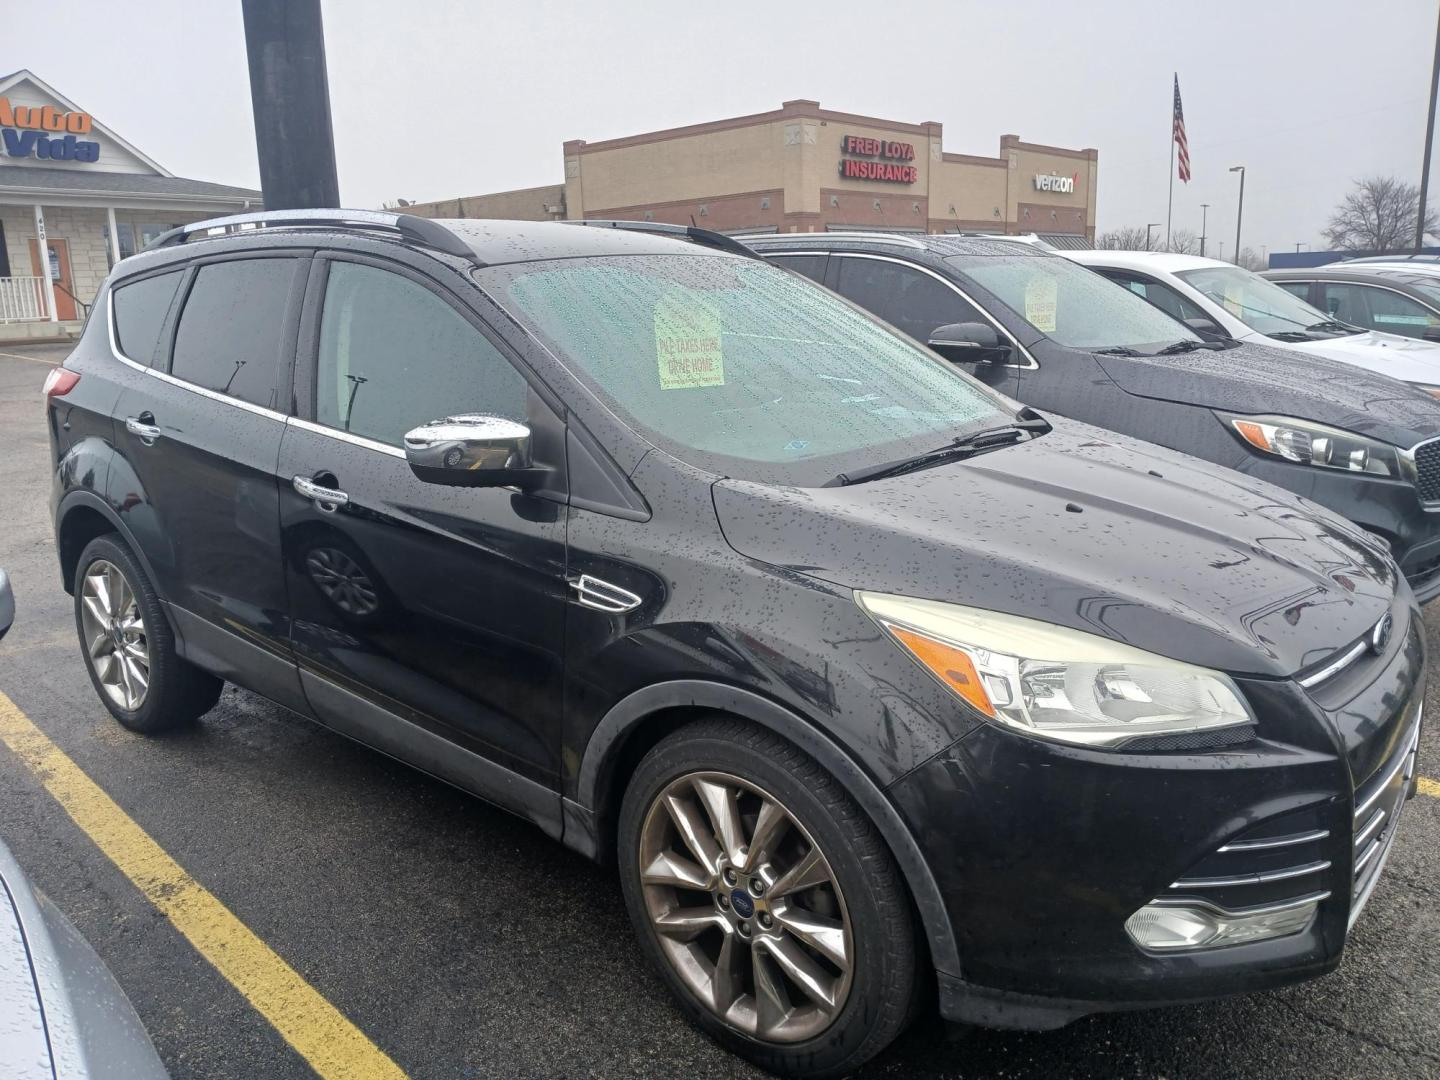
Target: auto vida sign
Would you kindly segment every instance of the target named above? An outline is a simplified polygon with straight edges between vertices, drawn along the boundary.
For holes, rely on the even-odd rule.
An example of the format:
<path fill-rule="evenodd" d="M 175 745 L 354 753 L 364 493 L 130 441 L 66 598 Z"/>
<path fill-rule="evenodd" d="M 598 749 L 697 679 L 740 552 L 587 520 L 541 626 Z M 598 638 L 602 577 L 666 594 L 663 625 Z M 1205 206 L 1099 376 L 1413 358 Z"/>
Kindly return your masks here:
<path fill-rule="evenodd" d="M 842 158 L 839 163 L 840 177 L 905 184 L 915 183 L 918 178 L 918 168 L 912 164 L 903 164 L 916 160 L 914 144 L 902 142 L 850 135 L 845 135 L 841 143 Z"/>
<path fill-rule="evenodd" d="M 1060 193 L 1074 193 L 1078 175 L 1064 176 L 1036 173 L 1034 177 L 1034 185 L 1036 190 Z"/>
<path fill-rule="evenodd" d="M 99 142 L 76 138 L 91 132 L 94 123 L 90 114 L 76 111 L 66 111 L 51 105 L 38 106 L 12 105 L 6 97 L 0 96 L 0 133 L 5 154 L 10 157 L 23 158 L 32 157 L 43 160 L 95 163 L 99 160 Z"/>

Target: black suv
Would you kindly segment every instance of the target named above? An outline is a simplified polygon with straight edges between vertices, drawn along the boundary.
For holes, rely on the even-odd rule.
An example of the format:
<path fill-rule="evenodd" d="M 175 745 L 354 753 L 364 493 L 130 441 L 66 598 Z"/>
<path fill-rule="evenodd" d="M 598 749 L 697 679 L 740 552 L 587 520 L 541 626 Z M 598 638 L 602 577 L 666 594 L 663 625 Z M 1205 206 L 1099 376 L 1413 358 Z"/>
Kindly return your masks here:
<path fill-rule="evenodd" d="M 1095 1010 L 1202 998 L 1294 982 L 1332 969 L 1385 859 L 1413 773 L 1425 669 L 1420 623 L 1410 590 L 1381 546 L 1347 523 L 1240 474 L 1017 405 L 825 291 L 700 230 L 418 219 L 377 213 L 297 210 L 187 226 L 115 268 L 75 351 L 47 383 L 57 546 L 86 661 L 101 701 L 123 725 L 147 733 L 196 720 L 230 680 L 510 810 L 585 855 L 616 860 L 641 947 L 694 1020 L 735 1050 L 778 1072 L 842 1073 L 884 1048 L 934 989 L 946 1018 L 1044 1028 Z"/>
<path fill-rule="evenodd" d="M 1422 604 L 1440 594 L 1440 404 L 1420 389 L 1349 365 L 1251 343 L 1205 341 L 1187 326 L 1090 270 L 1022 241 L 942 235 L 802 234 L 745 238 L 751 249 L 830 288 L 941 353 L 984 382 L 1029 404 L 1206 459 L 1282 486 L 1342 514 L 1386 540 Z"/>

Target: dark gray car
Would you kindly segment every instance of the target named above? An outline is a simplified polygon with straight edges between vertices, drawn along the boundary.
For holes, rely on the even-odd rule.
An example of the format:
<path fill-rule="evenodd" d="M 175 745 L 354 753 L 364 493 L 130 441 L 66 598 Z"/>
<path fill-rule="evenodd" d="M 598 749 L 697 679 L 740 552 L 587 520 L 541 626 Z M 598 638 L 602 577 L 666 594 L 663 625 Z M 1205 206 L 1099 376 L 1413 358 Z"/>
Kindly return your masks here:
<path fill-rule="evenodd" d="M 1156 443 L 1265 479 L 1335 510 L 1386 540 L 1421 602 L 1440 594 L 1440 401 L 1403 383 L 1349 366 L 1256 344 L 1204 341 L 1188 327 L 1088 269 L 1032 246 L 1009 241 L 939 235 L 831 234 L 746 236 L 745 243 L 763 256 L 825 285 L 931 347 L 989 385 L 1028 404 Z"/>
<path fill-rule="evenodd" d="M 1378 265 L 1358 261 L 1330 266 L 1267 271 L 1262 275 L 1335 319 L 1366 329 L 1440 342 L 1440 277 L 1433 269 L 1434 263 L 1422 263 L 1415 269 L 1399 265 Z"/>

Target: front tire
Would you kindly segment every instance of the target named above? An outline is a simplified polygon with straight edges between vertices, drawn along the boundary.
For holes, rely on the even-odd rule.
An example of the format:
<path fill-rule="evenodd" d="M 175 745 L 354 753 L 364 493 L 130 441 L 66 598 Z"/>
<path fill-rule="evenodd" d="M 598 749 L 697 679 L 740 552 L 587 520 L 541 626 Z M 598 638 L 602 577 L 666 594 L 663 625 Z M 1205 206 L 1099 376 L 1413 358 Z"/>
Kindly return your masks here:
<path fill-rule="evenodd" d="M 917 1001 L 917 948 L 913 915 L 898 869 L 881 836 L 837 781 L 802 751 L 772 733 L 743 721 L 719 716 L 688 725 L 659 742 L 640 763 L 626 791 L 619 824 L 619 857 L 625 899 L 643 949 L 693 1021 L 727 1047 L 774 1073 L 812 1077 L 838 1075 L 855 1069 L 885 1048 L 910 1023 Z"/>
<path fill-rule="evenodd" d="M 216 704 L 224 682 L 188 663 L 176 653 L 173 632 L 155 591 L 132 553 L 115 533 L 93 539 L 80 554 L 74 579 L 75 619 L 83 656 L 97 695 L 116 720 L 129 729 L 143 733 L 155 733 L 192 723 Z"/>

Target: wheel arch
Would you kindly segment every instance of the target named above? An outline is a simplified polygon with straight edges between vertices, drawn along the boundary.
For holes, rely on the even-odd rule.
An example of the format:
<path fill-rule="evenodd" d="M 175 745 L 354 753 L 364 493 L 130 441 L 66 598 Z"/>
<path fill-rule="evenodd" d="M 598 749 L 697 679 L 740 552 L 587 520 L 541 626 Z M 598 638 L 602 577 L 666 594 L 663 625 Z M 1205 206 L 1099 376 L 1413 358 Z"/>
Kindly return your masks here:
<path fill-rule="evenodd" d="M 154 588 L 157 578 L 141 547 L 113 509 L 98 495 L 88 490 L 76 490 L 67 494 L 60 502 L 55 517 L 55 533 L 64 589 L 73 596 L 74 577 L 80 555 L 92 539 L 110 532 L 117 533 L 137 560 Z"/>
<path fill-rule="evenodd" d="M 809 754 L 843 785 L 881 834 L 901 870 L 919 916 L 933 965 L 942 972 L 960 974 L 957 943 L 939 888 L 908 827 L 881 788 L 849 754 L 796 712 L 764 696 L 743 688 L 701 680 L 675 680 L 649 685 L 628 695 L 609 710 L 593 732 L 583 753 L 572 796 L 565 798 L 565 843 L 601 861 L 610 860 L 619 802 L 634 766 L 661 737 L 700 714 L 718 711 L 745 719 L 771 730 Z"/>

